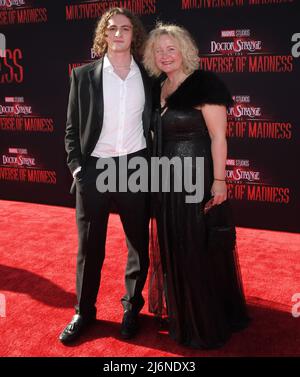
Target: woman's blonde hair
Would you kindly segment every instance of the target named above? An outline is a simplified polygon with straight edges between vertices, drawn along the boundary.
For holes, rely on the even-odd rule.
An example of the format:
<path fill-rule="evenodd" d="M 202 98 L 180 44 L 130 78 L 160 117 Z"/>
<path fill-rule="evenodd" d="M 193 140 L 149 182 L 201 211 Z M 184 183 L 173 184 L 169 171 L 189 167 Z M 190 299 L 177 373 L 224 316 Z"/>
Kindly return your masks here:
<path fill-rule="evenodd" d="M 132 41 L 131 48 L 131 52 L 136 59 L 140 60 L 142 57 L 144 44 L 146 36 L 145 30 L 141 22 L 138 17 L 133 14 L 128 10 L 123 8 L 119 8 L 115 7 L 117 8 L 112 8 L 103 14 L 96 26 L 94 34 L 93 50 L 97 56 L 101 57 L 105 54 L 107 50 L 106 33 L 109 19 L 116 15 L 123 15 L 127 17 L 130 21 L 133 27 Z"/>
<path fill-rule="evenodd" d="M 180 26 L 173 24 L 164 24 L 160 22 L 156 26 L 150 33 L 145 45 L 144 57 L 143 59 L 144 65 L 150 75 L 158 77 L 162 73 L 155 63 L 154 46 L 159 37 L 163 35 L 167 35 L 175 39 L 178 44 L 179 49 L 182 55 L 183 63 L 183 70 L 187 75 L 199 68 L 199 62 L 198 49 L 196 44 L 194 40 L 186 29 Z"/>

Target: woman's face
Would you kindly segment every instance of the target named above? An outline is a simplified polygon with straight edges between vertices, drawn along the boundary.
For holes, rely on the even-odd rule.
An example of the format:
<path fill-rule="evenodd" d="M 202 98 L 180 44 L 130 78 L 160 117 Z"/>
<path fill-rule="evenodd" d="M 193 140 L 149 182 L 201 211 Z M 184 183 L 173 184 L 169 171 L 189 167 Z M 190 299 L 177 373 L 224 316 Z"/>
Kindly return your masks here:
<path fill-rule="evenodd" d="M 167 74 L 182 70 L 182 66 L 183 60 L 181 52 L 179 48 L 178 42 L 172 37 L 166 34 L 160 36 L 156 41 L 154 45 L 154 49 L 155 61 L 156 64 L 159 69 Z"/>

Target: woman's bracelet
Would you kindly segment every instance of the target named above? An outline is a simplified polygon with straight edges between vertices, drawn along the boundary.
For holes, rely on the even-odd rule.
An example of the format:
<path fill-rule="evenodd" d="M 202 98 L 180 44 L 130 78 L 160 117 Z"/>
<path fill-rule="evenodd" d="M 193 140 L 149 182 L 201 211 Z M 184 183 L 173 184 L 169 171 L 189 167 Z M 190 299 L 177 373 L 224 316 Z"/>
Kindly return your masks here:
<path fill-rule="evenodd" d="M 214 178 L 215 181 L 226 181 L 226 179 L 220 179 Z"/>

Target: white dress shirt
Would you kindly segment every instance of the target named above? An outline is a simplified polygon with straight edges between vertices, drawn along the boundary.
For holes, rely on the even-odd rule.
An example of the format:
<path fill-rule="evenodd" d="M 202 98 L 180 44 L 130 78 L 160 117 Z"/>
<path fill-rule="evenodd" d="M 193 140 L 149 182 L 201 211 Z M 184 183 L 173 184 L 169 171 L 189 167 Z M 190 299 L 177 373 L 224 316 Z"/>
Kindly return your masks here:
<path fill-rule="evenodd" d="M 145 95 L 142 77 L 138 66 L 132 57 L 131 59 L 130 70 L 125 80 L 123 80 L 114 72 L 114 68 L 105 54 L 103 64 L 103 91 L 104 109 L 102 130 L 98 141 L 91 155 L 95 157 L 113 157 L 125 155 L 136 152 L 142 149 L 146 148 L 146 141 L 143 132 L 142 114 L 144 109 L 145 101 Z"/>

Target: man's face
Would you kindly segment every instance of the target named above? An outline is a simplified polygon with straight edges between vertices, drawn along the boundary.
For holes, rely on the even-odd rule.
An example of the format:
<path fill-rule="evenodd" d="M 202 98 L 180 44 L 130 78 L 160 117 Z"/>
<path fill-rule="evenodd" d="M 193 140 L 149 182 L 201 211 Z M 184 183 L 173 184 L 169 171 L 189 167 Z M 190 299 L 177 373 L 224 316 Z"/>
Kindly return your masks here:
<path fill-rule="evenodd" d="M 133 27 L 130 20 L 126 16 L 119 14 L 113 16 L 109 19 L 106 31 L 106 40 L 108 47 L 108 51 L 115 52 L 123 52 L 130 51 L 132 41 L 133 31 Z"/>

